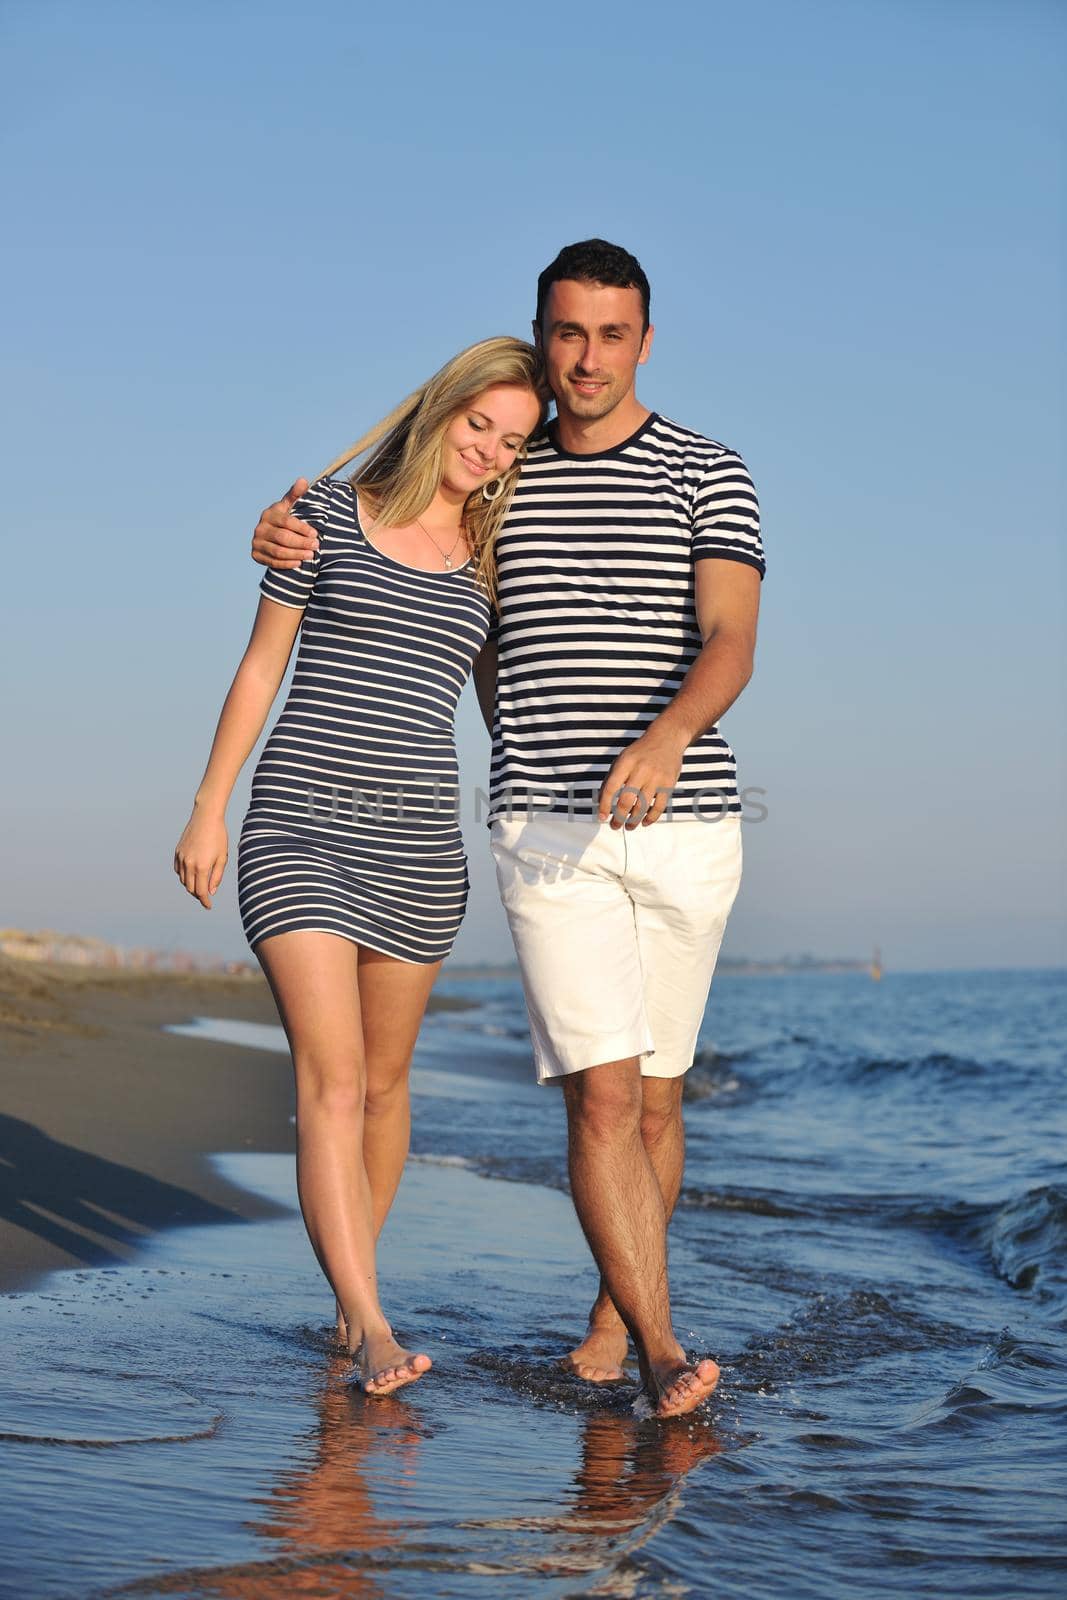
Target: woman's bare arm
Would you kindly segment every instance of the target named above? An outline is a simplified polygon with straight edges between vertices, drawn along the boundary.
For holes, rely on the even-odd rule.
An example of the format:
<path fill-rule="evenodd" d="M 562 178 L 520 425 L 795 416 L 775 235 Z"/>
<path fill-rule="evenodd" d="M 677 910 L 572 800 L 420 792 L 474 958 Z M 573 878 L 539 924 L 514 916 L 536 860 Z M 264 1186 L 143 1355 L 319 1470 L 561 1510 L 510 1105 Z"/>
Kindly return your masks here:
<path fill-rule="evenodd" d="M 261 733 L 284 675 L 304 612 L 262 597 L 248 644 L 222 708 L 205 773 L 195 795 L 192 814 L 175 851 L 174 868 L 186 889 L 209 910 L 212 896 L 220 885 L 227 858 L 225 812 L 235 781 Z"/>

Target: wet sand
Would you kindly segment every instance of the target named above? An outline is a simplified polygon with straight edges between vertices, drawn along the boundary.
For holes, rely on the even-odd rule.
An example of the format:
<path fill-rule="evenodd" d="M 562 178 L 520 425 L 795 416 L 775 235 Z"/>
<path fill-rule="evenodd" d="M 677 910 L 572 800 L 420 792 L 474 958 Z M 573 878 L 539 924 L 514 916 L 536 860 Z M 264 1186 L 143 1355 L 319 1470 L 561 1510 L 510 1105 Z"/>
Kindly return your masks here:
<path fill-rule="evenodd" d="M 588 1258 L 567 1197 L 551 1190 L 476 1176 L 454 1158 L 414 1157 L 383 1241 L 382 1269 L 399 1335 L 432 1354 L 435 1370 L 400 1399 L 367 1401 L 345 1381 L 349 1364 L 333 1349 L 330 1297 L 306 1240 L 294 1193 L 291 1067 L 286 1054 L 161 1031 L 196 1019 L 276 1025 L 271 994 L 259 980 L 2 965 L 0 969 L 0 1036 L 9 1114 L 4 1120 L 5 1201 L 0 1241 L 0 1333 L 12 1359 L 0 1372 L 0 1477 L 21 1510 L 0 1566 L 0 1593 L 58 1600 L 107 1595 L 271 1596 L 305 1592 L 407 1596 L 507 1593 L 514 1582 L 547 1600 L 626 1564 L 675 1507 L 677 1481 L 723 1446 L 708 1424 L 644 1436 L 630 1413 L 630 1390 L 595 1394 L 555 1368 L 591 1288 Z M 454 1120 L 497 1101 L 500 1083 L 448 1050 L 446 1033 L 415 1073 L 421 1105 Z M 508 1087 L 518 1102 L 544 1099 L 527 1080 Z M 467 1009 L 446 996 L 433 1009 Z"/>
<path fill-rule="evenodd" d="M 308 1246 L 296 1206 L 292 1162 L 279 1154 L 217 1157 L 220 1169 L 285 1210 L 255 1227 L 168 1229 L 128 1266 L 55 1275 L 42 1289 L 0 1298 L 0 1337 L 14 1358 L 9 1375 L 0 1370 L 0 1491 L 19 1508 L 0 1560 L 0 1595 L 66 1600 L 171 1596 L 287 1600 L 296 1594 L 391 1600 L 529 1595 L 530 1600 L 574 1600 L 581 1594 L 668 1596 L 695 1592 L 653 1567 L 636 1587 L 633 1564 L 681 1508 L 680 1481 L 695 1468 L 722 1457 L 729 1437 L 705 1420 L 670 1428 L 635 1423 L 625 1392 L 595 1393 L 554 1368 L 589 1273 L 584 1245 L 566 1197 L 537 1187 L 483 1178 L 447 1162 L 413 1161 L 382 1240 L 387 1301 L 402 1337 L 433 1355 L 433 1371 L 398 1397 L 369 1401 L 345 1381 L 349 1364 L 332 1349 L 329 1296 Z M 699 1562 L 699 1536 L 682 1531 L 690 1568 Z"/>
<path fill-rule="evenodd" d="M 263 1043 L 270 998 L 233 981 L 21 972 L 6 978 L 4 1043 L 28 1111 L 37 1093 L 41 1128 L 76 1151 L 54 1163 L 87 1242 L 115 1258 L 0 1297 L 0 1499 L 13 1509 L 0 1561 L 0 1596 L 49 1600 L 326 1594 L 386 1600 L 613 1597 L 828 1600 L 954 1593 L 1058 1599 L 1062 1589 L 1064 1363 L 1062 1137 L 1058 1119 L 1064 1023 L 1060 983 L 1044 975 L 922 977 L 860 988 L 849 978 L 722 985 L 689 1087 L 687 1180 L 672 1231 L 672 1278 L 679 1335 L 720 1360 L 724 1376 L 706 1413 L 677 1424 L 636 1421 L 627 1388 L 591 1392 L 554 1364 L 579 1327 L 595 1286 L 592 1265 L 565 1192 L 565 1138 L 560 1098 L 533 1085 L 521 994 L 515 982 L 442 984 L 443 1007 L 422 1031 L 413 1072 L 415 1151 L 379 1251 L 384 1302 L 402 1340 L 433 1355 L 431 1376 L 386 1402 L 353 1391 L 332 1341 L 332 1302 L 296 1210 L 286 1055 L 154 1031 L 199 1015 Z M 136 1074 L 153 1074 L 165 1050 L 185 1098 L 167 1113 L 183 1129 L 184 1153 Z M 41 1227 L 52 1199 L 38 1160 L 23 1156 L 22 1215 Z M 178 1174 L 208 1223 L 143 1203 Z M 135 1108 L 158 1129 L 135 1157 L 122 1144 Z M 245 1115 L 285 1149 L 254 1151 Z"/>

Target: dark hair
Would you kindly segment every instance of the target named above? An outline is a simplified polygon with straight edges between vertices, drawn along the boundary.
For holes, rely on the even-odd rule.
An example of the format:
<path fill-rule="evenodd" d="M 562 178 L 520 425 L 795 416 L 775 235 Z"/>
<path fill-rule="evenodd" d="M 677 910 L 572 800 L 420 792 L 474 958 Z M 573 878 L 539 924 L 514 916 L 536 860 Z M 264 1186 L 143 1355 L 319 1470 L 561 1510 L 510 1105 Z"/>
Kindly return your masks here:
<path fill-rule="evenodd" d="M 592 239 L 565 246 L 552 263 L 541 272 L 538 281 L 535 323 L 542 328 L 545 306 L 551 286 L 556 282 L 567 279 L 595 283 L 603 286 L 639 289 L 642 301 L 644 322 L 642 333 L 648 330 L 650 319 L 650 288 L 648 279 L 636 257 L 618 246 L 600 239 Z"/>

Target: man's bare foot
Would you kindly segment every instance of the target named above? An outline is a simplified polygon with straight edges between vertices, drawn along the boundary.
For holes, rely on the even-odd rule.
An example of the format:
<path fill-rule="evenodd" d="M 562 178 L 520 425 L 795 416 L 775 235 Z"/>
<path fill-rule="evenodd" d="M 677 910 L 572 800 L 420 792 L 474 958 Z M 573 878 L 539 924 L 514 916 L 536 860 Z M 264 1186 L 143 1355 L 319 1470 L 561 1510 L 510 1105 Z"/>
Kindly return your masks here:
<path fill-rule="evenodd" d="M 353 1360 L 360 1386 L 367 1395 L 378 1397 L 390 1394 L 399 1388 L 416 1381 L 432 1368 L 431 1359 L 423 1353 L 413 1354 L 402 1349 L 391 1335 L 384 1335 L 377 1338 L 366 1339 L 358 1351 L 353 1353 Z"/>
<path fill-rule="evenodd" d="M 710 1357 L 691 1364 L 684 1359 L 651 1368 L 645 1387 L 645 1394 L 653 1415 L 662 1419 L 685 1415 L 693 1411 L 714 1391 L 720 1375 L 720 1368 Z"/>
<path fill-rule="evenodd" d="M 599 1328 L 591 1323 L 586 1336 L 576 1348 L 560 1359 L 559 1365 L 563 1370 L 591 1383 L 613 1383 L 622 1380 L 625 1375 L 622 1364 L 625 1360 L 628 1348 L 628 1336 L 624 1326 Z"/>

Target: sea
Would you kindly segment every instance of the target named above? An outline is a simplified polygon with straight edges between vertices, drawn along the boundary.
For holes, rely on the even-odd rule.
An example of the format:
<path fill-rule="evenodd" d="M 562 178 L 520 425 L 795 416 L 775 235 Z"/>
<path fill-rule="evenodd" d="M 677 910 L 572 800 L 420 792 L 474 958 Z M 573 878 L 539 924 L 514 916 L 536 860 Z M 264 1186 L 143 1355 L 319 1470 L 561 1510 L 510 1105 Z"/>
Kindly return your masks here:
<path fill-rule="evenodd" d="M 534 1087 L 520 986 L 509 979 L 441 980 L 415 1055 L 413 1155 L 380 1251 L 383 1300 L 401 1336 L 434 1357 L 429 1377 L 388 1401 L 361 1396 L 332 1342 L 332 1305 L 297 1213 L 291 1156 L 218 1152 L 226 1175 L 279 1201 L 271 1220 L 179 1229 L 151 1241 L 130 1265 L 55 1273 L 37 1290 L 0 1299 L 0 1503 L 5 1511 L 0 1593 L 23 1600 L 102 1597 L 457 1597 L 708 1597 L 715 1600 L 885 1600 L 969 1596 L 1001 1600 L 1067 1593 L 1067 983 L 1062 971 L 718 976 L 686 1087 L 687 1167 L 671 1235 L 671 1276 L 678 1335 L 693 1354 L 713 1354 L 723 1369 L 718 1391 L 698 1416 L 665 1424 L 638 1418 L 632 1383 L 591 1390 L 555 1365 L 583 1327 L 596 1279 L 568 1199 L 563 1105 L 558 1089 Z M 223 1032 L 255 1049 L 280 1046 L 274 1031 L 175 1017 L 190 1037 Z"/>

